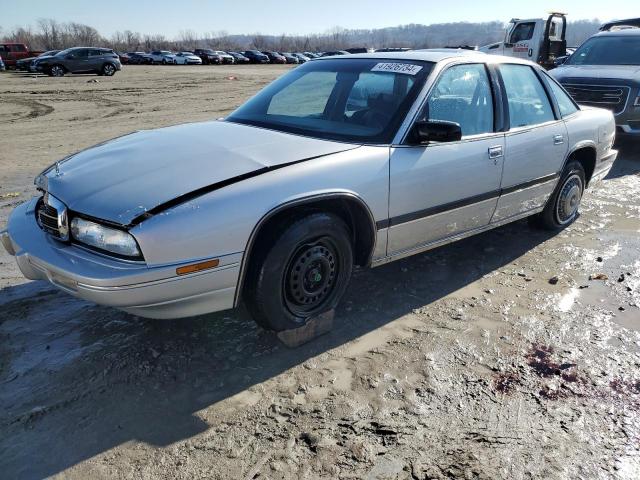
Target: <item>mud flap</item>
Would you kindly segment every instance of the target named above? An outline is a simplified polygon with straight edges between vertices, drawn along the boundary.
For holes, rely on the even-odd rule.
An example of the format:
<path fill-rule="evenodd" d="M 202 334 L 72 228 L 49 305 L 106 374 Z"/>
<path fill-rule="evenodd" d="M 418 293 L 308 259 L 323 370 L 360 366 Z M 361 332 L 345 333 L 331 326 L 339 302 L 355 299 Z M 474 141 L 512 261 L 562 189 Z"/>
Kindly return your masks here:
<path fill-rule="evenodd" d="M 334 309 L 328 311 L 310 319 L 304 326 L 293 329 L 278 332 L 277 336 L 283 344 L 290 348 L 296 348 L 313 340 L 316 338 L 329 332 L 333 329 L 333 324 L 335 313 Z"/>

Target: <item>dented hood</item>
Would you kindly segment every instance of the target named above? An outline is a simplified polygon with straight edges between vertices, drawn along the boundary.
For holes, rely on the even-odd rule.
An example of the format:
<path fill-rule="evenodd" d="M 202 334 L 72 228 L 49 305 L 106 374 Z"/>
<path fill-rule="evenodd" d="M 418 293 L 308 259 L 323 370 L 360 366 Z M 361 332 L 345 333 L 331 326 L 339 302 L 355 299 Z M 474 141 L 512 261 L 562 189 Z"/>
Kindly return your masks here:
<path fill-rule="evenodd" d="M 64 202 L 70 210 L 124 225 L 130 224 L 136 218 L 157 207 L 189 194 L 227 184 L 237 178 L 241 179 L 253 173 L 259 173 L 300 161 L 352 149 L 358 146 L 288 134 L 270 130 L 221 121 L 211 121 L 136 132 L 98 145 L 71 156 L 48 169 L 36 179 L 36 184 Z"/>

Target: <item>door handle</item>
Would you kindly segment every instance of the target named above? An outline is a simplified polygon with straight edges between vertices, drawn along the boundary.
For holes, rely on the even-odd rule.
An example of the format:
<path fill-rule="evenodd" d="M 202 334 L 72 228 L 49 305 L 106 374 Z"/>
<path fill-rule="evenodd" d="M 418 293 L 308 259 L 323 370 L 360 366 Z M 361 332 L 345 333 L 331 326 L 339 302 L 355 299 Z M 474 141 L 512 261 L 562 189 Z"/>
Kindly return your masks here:
<path fill-rule="evenodd" d="M 501 146 L 493 146 L 495 147 L 491 147 L 488 149 L 488 153 L 489 159 L 490 159 L 494 160 L 494 164 L 497 164 L 497 159 L 503 157 L 503 147 Z"/>
<path fill-rule="evenodd" d="M 555 135 L 553 138 L 554 145 L 560 145 L 564 143 L 564 139 L 563 135 Z"/>

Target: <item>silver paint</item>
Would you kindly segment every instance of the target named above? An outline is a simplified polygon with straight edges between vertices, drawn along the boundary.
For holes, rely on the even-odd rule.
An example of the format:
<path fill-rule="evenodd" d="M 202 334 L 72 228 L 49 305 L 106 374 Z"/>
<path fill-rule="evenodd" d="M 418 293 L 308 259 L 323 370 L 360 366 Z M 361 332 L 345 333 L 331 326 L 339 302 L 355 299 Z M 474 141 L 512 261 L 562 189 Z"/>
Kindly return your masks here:
<path fill-rule="evenodd" d="M 532 128 L 466 138 L 454 143 L 414 147 L 402 144 L 438 75 L 450 65 L 461 63 L 530 63 L 510 58 L 444 51 L 357 55 L 352 58 L 410 59 L 438 62 L 390 145 L 359 145 L 321 140 L 225 122 L 195 123 L 126 135 L 71 156 L 38 176 L 37 185 L 62 200 L 69 210 L 125 226 L 154 207 L 212 184 L 212 190 L 159 212 L 129 229 L 140 245 L 145 261 L 120 260 L 88 250 L 78 245 L 60 242 L 41 231 L 35 220 L 35 199 L 17 207 L 11 214 L 6 231 L 0 232 L 0 241 L 13 254 L 26 278 L 47 280 L 59 288 L 82 298 L 151 318 L 177 318 L 234 307 L 250 252 L 260 226 L 275 210 L 302 202 L 335 196 L 363 203 L 368 220 L 381 226 L 374 231 L 372 267 L 449 243 L 541 211 L 558 181 L 545 183 L 386 228 L 389 218 L 456 202 L 560 172 L 569 154 L 579 148 L 594 148 L 598 159 L 594 178 L 602 178 L 612 166 L 617 152 L 611 148 L 616 130 L 611 112 L 586 108 L 564 119 Z M 213 258 L 221 260 L 218 268 L 179 277 L 175 268 Z M 504 155 L 493 158 L 489 152 L 500 146 Z M 553 140 L 563 134 L 562 145 Z"/>

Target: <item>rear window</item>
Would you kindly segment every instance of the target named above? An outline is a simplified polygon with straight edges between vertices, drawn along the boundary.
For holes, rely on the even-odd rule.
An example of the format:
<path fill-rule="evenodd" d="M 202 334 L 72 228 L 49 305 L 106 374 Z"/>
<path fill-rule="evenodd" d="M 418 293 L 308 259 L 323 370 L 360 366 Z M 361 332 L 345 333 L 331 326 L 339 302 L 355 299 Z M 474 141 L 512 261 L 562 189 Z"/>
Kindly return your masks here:
<path fill-rule="evenodd" d="M 555 120 L 549 99 L 543 86 L 533 69 L 527 65 L 503 64 L 499 68 L 504 83 L 508 101 L 510 124 L 511 128 L 531 126 Z"/>
<path fill-rule="evenodd" d="M 545 74 L 547 81 L 554 96 L 558 105 L 560 113 L 563 118 L 576 112 L 578 108 L 569 95 L 557 82 L 548 75 Z"/>

